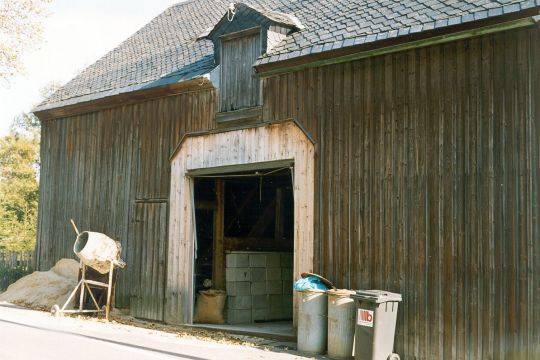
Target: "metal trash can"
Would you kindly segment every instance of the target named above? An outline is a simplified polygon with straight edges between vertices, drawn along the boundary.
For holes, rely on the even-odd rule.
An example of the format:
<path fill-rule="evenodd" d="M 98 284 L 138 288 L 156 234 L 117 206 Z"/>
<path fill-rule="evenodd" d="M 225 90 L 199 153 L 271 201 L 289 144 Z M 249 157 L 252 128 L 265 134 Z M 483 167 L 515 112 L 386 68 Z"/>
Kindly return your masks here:
<path fill-rule="evenodd" d="M 327 298 L 325 290 L 305 290 L 299 291 L 301 299 L 299 307 L 298 322 L 297 348 L 300 351 L 312 354 L 320 354 L 325 353 L 327 341 Z"/>
<path fill-rule="evenodd" d="M 355 325 L 355 301 L 350 297 L 356 292 L 351 290 L 336 290 L 332 289 L 327 291 L 328 297 L 328 344 L 327 349 L 329 357 L 335 359 L 352 359 L 353 353 L 353 345 Z"/>
<path fill-rule="evenodd" d="M 356 300 L 356 323 L 354 353 L 355 360 L 399 360 L 399 356 L 393 353 L 395 330 L 397 317 L 398 305 L 402 300 L 401 294 L 393 293 L 387 291 L 377 290 L 361 290 L 350 296 Z"/>

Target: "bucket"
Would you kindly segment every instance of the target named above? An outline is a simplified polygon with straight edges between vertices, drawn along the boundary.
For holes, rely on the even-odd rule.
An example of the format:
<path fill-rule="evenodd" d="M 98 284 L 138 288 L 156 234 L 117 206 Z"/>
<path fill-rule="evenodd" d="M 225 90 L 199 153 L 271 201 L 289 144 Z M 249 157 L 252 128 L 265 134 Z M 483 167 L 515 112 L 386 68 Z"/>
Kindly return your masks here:
<path fill-rule="evenodd" d="M 84 231 L 78 235 L 73 249 L 75 253 L 85 265 L 90 267 L 102 274 L 108 273 L 110 270 L 110 262 L 118 259 L 120 254 L 120 248 L 115 241 L 104 234 L 95 232 Z"/>
<path fill-rule="evenodd" d="M 328 356 L 334 359 L 352 359 L 353 353 L 353 345 L 355 326 L 355 300 L 349 297 L 356 292 L 348 290 L 330 290 L 327 292 L 328 298 Z"/>
<path fill-rule="evenodd" d="M 327 337 L 327 299 L 326 292 L 322 290 L 306 290 L 299 291 L 301 299 L 299 308 L 298 321 L 298 350 L 304 352 L 312 354 L 322 354 L 326 351 Z"/>

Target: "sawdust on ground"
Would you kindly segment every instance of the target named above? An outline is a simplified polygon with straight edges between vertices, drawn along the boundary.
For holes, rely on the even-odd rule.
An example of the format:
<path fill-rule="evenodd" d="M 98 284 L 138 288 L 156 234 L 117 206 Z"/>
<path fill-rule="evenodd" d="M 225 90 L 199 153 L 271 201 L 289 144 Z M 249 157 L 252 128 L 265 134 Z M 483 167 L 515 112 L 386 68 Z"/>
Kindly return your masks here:
<path fill-rule="evenodd" d="M 26 307 L 48 311 L 56 304 L 62 306 L 75 287 L 77 283 L 79 264 L 75 260 L 69 259 L 61 259 L 48 271 L 41 272 L 37 271 L 20 279 L 16 282 L 10 285 L 6 291 L 0 294 L 0 301 L 4 301 L 21 305 Z"/>

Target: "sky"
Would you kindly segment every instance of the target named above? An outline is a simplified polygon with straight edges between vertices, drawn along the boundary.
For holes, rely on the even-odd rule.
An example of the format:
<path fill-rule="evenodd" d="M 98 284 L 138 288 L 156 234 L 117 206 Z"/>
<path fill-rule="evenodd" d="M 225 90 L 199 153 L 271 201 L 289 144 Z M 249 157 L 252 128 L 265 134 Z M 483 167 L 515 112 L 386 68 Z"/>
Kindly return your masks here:
<path fill-rule="evenodd" d="M 54 0 L 49 9 L 49 16 L 44 22 L 43 40 L 34 49 L 26 51 L 22 61 L 25 66 L 25 74 L 11 78 L 9 85 L 0 83 L 0 136 L 5 135 L 14 118 L 20 113 L 30 111 L 32 107 L 41 101 L 40 90 L 53 82 L 63 84 L 67 82 L 83 69 L 97 60 L 170 6 L 182 0 Z"/>

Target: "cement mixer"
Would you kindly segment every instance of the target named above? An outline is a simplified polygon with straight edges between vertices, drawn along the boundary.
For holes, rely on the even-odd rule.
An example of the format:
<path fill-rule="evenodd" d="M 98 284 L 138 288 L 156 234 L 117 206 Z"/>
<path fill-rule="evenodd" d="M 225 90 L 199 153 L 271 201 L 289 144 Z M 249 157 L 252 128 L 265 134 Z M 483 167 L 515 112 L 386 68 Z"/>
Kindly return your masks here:
<path fill-rule="evenodd" d="M 88 266 L 103 274 L 104 274 L 110 271 L 110 265 L 120 261 L 121 245 L 103 233 L 85 231 L 78 234 L 77 238 L 73 247 L 74 252 L 84 265 Z"/>
<path fill-rule="evenodd" d="M 113 275 L 115 267 L 124 268 L 126 264 L 121 258 L 121 247 L 120 243 L 101 233 L 88 231 L 80 232 L 79 231 L 73 220 L 70 221 L 77 235 L 73 250 L 80 260 L 81 274 L 81 278 L 77 285 L 68 298 L 66 302 L 61 308 L 55 304 L 51 310 L 53 315 L 60 316 L 65 313 L 98 313 L 103 311 L 100 307 L 92 291 L 92 287 L 104 288 L 107 289 L 107 299 L 105 309 L 106 319 L 109 320 L 111 304 L 111 299 L 113 284 Z M 86 279 L 87 266 L 102 274 L 108 274 L 108 283 Z M 66 310 L 67 307 L 80 288 L 79 308 L 74 310 Z M 87 291 L 96 309 L 84 309 L 84 305 L 85 291 Z"/>

